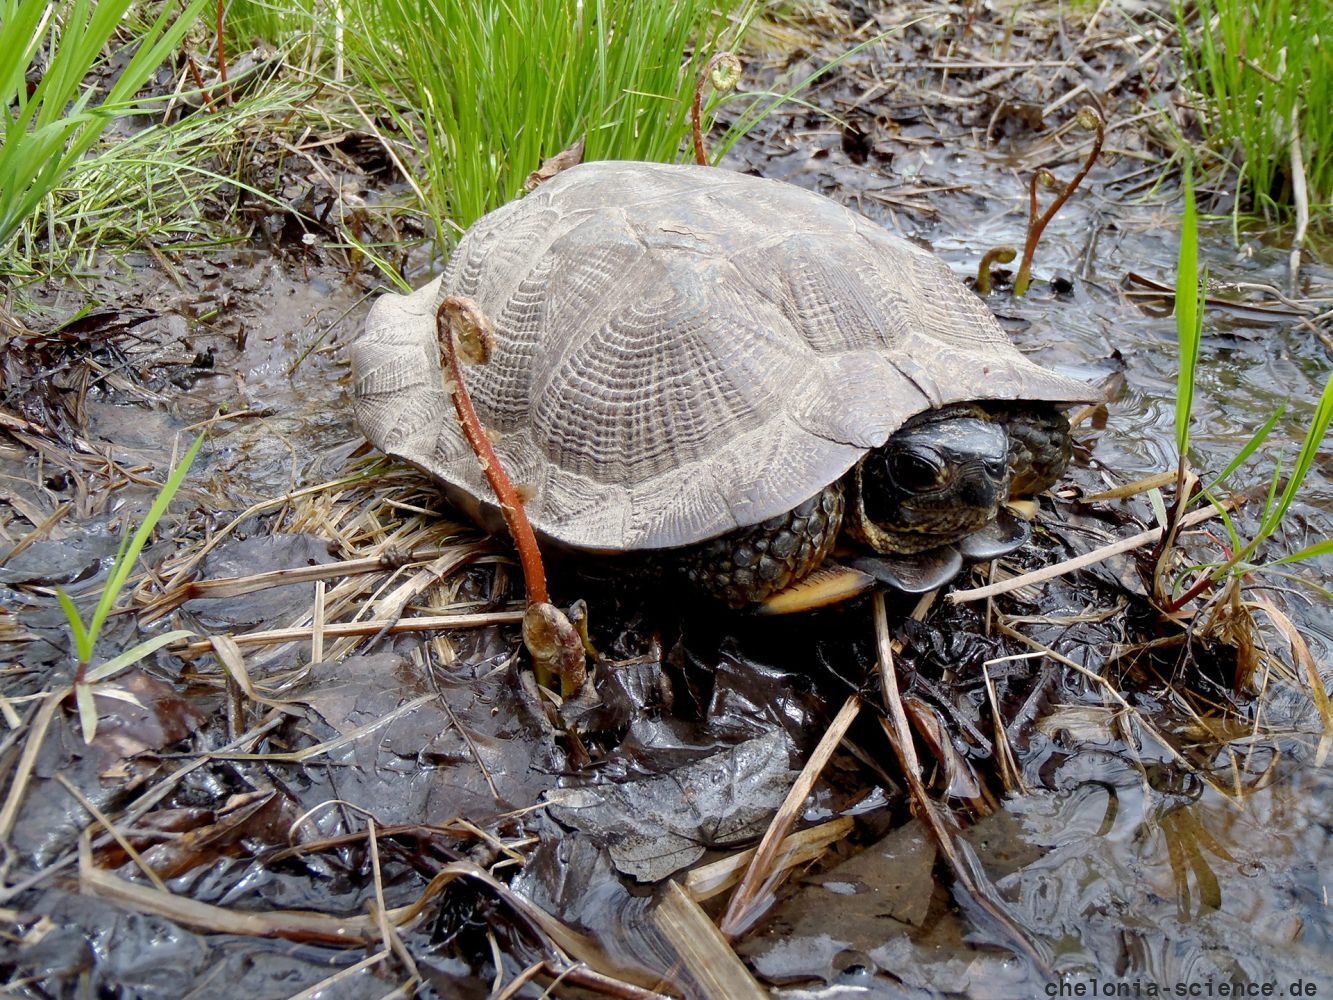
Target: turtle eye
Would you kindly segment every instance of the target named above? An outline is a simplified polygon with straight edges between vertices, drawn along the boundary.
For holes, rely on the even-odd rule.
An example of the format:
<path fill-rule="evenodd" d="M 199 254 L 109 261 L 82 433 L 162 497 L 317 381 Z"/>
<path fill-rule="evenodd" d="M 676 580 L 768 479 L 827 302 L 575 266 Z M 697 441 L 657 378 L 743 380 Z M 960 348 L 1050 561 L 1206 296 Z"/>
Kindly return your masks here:
<path fill-rule="evenodd" d="M 932 450 L 926 449 L 896 452 L 889 457 L 889 471 L 896 484 L 902 488 L 911 492 L 926 492 L 938 489 L 946 484 L 948 477 L 946 466 L 941 456 Z"/>

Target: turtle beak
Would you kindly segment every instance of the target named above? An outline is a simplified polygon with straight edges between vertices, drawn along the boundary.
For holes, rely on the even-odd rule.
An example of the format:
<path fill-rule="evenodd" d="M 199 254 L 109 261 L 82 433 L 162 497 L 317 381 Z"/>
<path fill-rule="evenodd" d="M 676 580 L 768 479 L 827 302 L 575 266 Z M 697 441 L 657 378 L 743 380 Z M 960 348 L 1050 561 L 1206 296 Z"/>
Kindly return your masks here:
<path fill-rule="evenodd" d="M 990 512 L 987 520 L 993 517 L 999 506 L 1009 496 L 1009 473 L 1006 461 L 995 462 L 978 459 L 961 463 L 955 477 L 956 500 L 959 505 Z"/>

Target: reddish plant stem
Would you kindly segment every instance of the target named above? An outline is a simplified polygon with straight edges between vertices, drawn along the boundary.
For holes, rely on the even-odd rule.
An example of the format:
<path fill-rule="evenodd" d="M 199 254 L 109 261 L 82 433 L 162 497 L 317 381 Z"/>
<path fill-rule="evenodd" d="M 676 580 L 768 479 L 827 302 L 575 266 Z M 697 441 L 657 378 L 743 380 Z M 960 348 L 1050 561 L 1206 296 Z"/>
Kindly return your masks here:
<path fill-rule="evenodd" d="M 712 73 L 720 61 L 731 53 L 724 51 L 713 55 L 703 68 L 696 83 L 691 110 L 692 137 L 696 161 L 700 165 L 707 165 L 708 161 L 702 131 L 702 97 L 704 88 Z"/>
<path fill-rule="evenodd" d="M 216 9 L 216 26 L 217 52 L 220 83 L 223 99 L 228 106 L 232 105 L 232 100 L 228 80 L 225 54 L 224 33 L 224 10 L 225 0 L 217 0 Z"/>
<path fill-rule="evenodd" d="M 201 74 L 197 64 L 192 54 L 187 53 L 187 63 L 202 98 L 211 113 L 217 110 L 214 103 L 206 88 Z"/>
<path fill-rule="evenodd" d="M 436 315 L 437 336 L 442 354 L 449 365 L 450 391 L 464 436 L 473 450 L 497 499 L 518 553 L 524 577 L 529 604 L 548 602 L 546 580 L 540 552 L 532 527 L 524 511 L 522 501 L 499 460 L 480 422 L 465 385 L 455 340 L 454 319 L 461 313 L 474 313 L 479 318 L 480 312 L 472 301 L 451 295 L 441 302 Z"/>
<path fill-rule="evenodd" d="M 1217 568 L 1203 570 L 1190 587 L 1178 597 L 1166 600 L 1164 607 L 1167 613 L 1173 614 L 1183 609 L 1189 602 L 1202 594 L 1209 586 L 1217 583 L 1220 574 Z M 1221 549 L 1226 561 L 1221 568 L 1228 569 L 1236 564 L 1236 556 L 1229 545 L 1209 532 L 1204 531 Z M 1174 517 L 1170 523 L 1175 524 Z"/>
<path fill-rule="evenodd" d="M 1047 168 L 1040 168 L 1034 174 L 1029 187 L 1029 226 L 1019 270 L 1014 285 L 1014 293 L 1019 296 L 1024 295 L 1030 283 L 1030 270 L 1035 251 L 1041 236 L 1050 221 L 1086 177 L 1100 153 L 1105 139 L 1105 124 L 1100 115 L 1090 108 L 1084 108 L 1094 116 L 1096 133 L 1092 147 L 1080 170 L 1056 197 L 1039 219 L 1037 212 L 1037 186 L 1043 175 L 1054 180 L 1054 176 Z"/>
<path fill-rule="evenodd" d="M 1035 171 L 1029 185 L 1029 239 L 1033 230 L 1037 228 L 1038 222 L 1038 187 L 1042 182 L 1054 187 L 1058 180 L 1049 169 L 1042 167 Z M 1027 244 L 1024 251 L 1028 249 Z"/>
<path fill-rule="evenodd" d="M 1068 189 L 1063 197 L 1058 196 L 1044 216 L 1038 218 L 1038 186 L 1042 183 L 1054 184 L 1057 180 L 1051 171 L 1043 167 L 1034 172 L 1029 185 L 1029 214 L 1028 227 L 1020 267 L 1014 282 L 1014 294 L 1021 296 L 1025 293 L 1030 283 L 1030 270 L 1037 246 L 1045 226 L 1068 194 Z"/>
<path fill-rule="evenodd" d="M 1164 610 L 1171 615 L 1179 611 L 1192 600 L 1204 592 L 1213 582 L 1213 576 L 1212 572 L 1204 571 L 1192 586 L 1178 597 L 1167 601 Z"/>

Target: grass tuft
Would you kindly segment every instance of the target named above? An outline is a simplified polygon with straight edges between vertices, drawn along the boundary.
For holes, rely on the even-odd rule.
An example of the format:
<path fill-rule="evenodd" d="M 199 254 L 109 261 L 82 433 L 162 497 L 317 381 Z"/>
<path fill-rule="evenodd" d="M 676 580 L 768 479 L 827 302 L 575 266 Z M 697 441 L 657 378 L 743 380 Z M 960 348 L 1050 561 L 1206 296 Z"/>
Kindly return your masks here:
<path fill-rule="evenodd" d="M 162 646 L 194 634 L 186 630 L 178 630 L 152 637 L 96 667 L 89 669 L 98 639 L 112 608 L 126 585 L 136 562 L 157 523 L 165 513 L 172 499 L 182 483 L 203 441 L 201 433 L 167 479 L 143 521 L 133 536 L 124 535 L 107 581 L 92 615 L 86 622 L 71 598 L 62 589 L 57 589 L 57 598 L 68 622 L 77 663 L 74 681 L 74 692 L 85 741 L 91 742 L 96 732 L 98 717 L 93 696 L 93 685 L 115 675 Z"/>
<path fill-rule="evenodd" d="M 1198 225 L 1191 175 L 1188 167 L 1185 174 L 1185 208 L 1177 270 L 1175 302 L 1179 364 L 1176 415 L 1176 439 L 1180 457 L 1176 502 L 1158 566 L 1155 588 L 1167 611 L 1174 614 L 1191 601 L 1208 593 L 1215 600 L 1225 585 L 1236 585 L 1248 574 L 1321 556 L 1333 551 L 1333 544 L 1326 540 L 1306 546 L 1299 551 L 1264 561 L 1255 558 L 1260 547 L 1277 533 L 1309 473 L 1333 421 L 1333 375 L 1328 379 L 1312 414 L 1294 466 L 1285 477 L 1281 456 L 1276 458 L 1257 528 L 1249 539 L 1242 536 L 1216 492 L 1219 486 L 1256 452 L 1276 426 L 1285 406 L 1264 423 L 1218 477 L 1192 497 L 1188 493 L 1196 481 L 1188 471 L 1190 425 L 1202 332 L 1203 304 L 1207 280 L 1206 269 L 1201 280 L 1198 267 Z M 1184 586 L 1181 576 L 1168 583 L 1164 576 L 1181 514 L 1188 502 L 1204 498 L 1214 503 L 1229 534 L 1224 557 L 1206 565 L 1190 567 L 1197 574 L 1192 585 Z M 1158 519 L 1166 521 L 1164 509 Z"/>
<path fill-rule="evenodd" d="M 107 51 L 133 0 L 74 0 L 65 4 L 50 4 L 43 0 L 0 0 L 0 14 L 4 43 L 0 48 L 0 121 L 3 125 L 3 141 L 0 145 L 0 255 L 4 254 L 20 227 L 36 213 L 43 202 L 90 149 L 116 116 L 131 111 L 135 94 L 177 46 L 203 7 L 206 0 L 189 0 L 183 13 L 173 5 L 164 5 L 160 14 L 133 40 L 134 53 L 101 95 L 91 75 L 105 64 Z"/>
<path fill-rule="evenodd" d="M 439 234 L 463 230 L 480 216 L 519 195 L 527 175 L 546 158 L 585 137 L 587 159 L 678 160 L 689 132 L 692 91 L 701 67 L 715 50 L 732 47 L 754 11 L 746 0 L 588 0 L 352 0 L 347 6 L 346 53 L 349 69 L 378 96 L 383 112 L 415 151 L 417 179 Z"/>
<path fill-rule="evenodd" d="M 312 90 L 279 81 L 212 113 L 195 113 L 171 123 L 154 122 L 114 142 L 103 142 L 73 164 L 45 196 L 38 211 L 21 222 L 0 259 L 0 271 L 25 278 L 90 267 L 98 252 L 150 245 L 162 250 L 185 245 L 204 250 L 240 240 L 234 210 L 240 202 L 263 202 L 280 211 L 286 207 L 274 196 L 246 182 L 245 157 L 251 156 L 256 136 L 283 134 L 281 122 Z"/>
<path fill-rule="evenodd" d="M 1310 200 L 1314 205 L 1327 206 L 1333 201 L 1333 61 L 1328 42 L 1333 36 L 1333 2 L 1322 0 L 1196 0 L 1197 20 L 1190 20 L 1185 4 L 1177 2 L 1177 16 L 1187 68 L 1204 102 L 1203 126 L 1214 151 L 1236 167 L 1248 196 L 1247 207 L 1270 220 L 1284 217 L 1293 203 L 1294 191 L 1290 145 L 1295 134 L 1300 136 Z"/>
<path fill-rule="evenodd" d="M 225 9 L 225 28 L 229 49 L 247 48 L 257 42 L 282 47 L 309 33 L 315 14 L 314 0 L 230 0 Z"/>

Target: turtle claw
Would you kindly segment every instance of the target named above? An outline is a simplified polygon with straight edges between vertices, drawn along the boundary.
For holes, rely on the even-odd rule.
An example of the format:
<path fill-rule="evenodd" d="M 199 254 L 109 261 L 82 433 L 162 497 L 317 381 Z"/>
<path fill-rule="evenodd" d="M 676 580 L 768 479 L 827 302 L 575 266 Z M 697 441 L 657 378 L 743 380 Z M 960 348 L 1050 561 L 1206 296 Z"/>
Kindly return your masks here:
<path fill-rule="evenodd" d="M 801 579 L 772 594 L 754 608 L 755 614 L 767 616 L 804 612 L 844 601 L 874 587 L 876 577 L 834 562 L 826 562 Z"/>
<path fill-rule="evenodd" d="M 954 545 L 946 545 L 923 552 L 906 555 L 864 555 L 850 560 L 851 566 L 900 591 L 911 594 L 924 593 L 942 586 L 952 580 L 962 570 L 963 556 Z"/>
<path fill-rule="evenodd" d="M 1031 526 L 1002 507 L 995 519 L 979 530 L 954 543 L 964 558 L 972 562 L 986 561 L 1005 555 L 1021 547 L 1031 536 Z"/>

